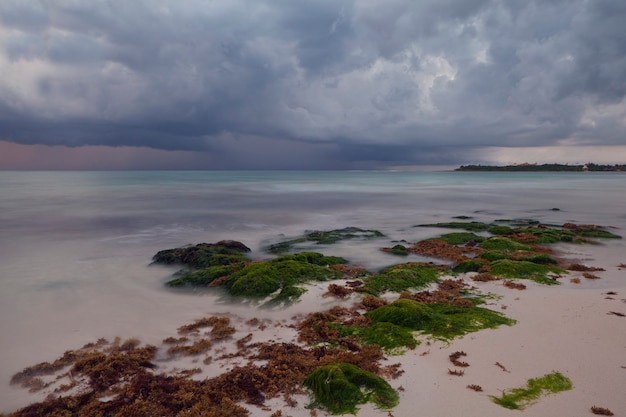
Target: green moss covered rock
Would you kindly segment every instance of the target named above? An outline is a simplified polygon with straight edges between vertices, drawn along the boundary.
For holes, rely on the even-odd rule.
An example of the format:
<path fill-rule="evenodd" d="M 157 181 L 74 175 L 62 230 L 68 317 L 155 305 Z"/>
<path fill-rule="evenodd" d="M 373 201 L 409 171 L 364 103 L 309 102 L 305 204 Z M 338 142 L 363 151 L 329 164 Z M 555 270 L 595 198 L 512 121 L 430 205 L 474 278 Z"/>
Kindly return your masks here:
<path fill-rule="evenodd" d="M 499 237 L 491 237 L 481 242 L 479 246 L 483 249 L 488 250 L 494 250 L 507 252 L 524 251 L 531 251 L 532 249 L 528 246 L 511 239 L 504 237 Z"/>
<path fill-rule="evenodd" d="M 303 382 L 306 387 L 310 389 L 313 395 L 311 406 L 320 407 L 334 415 L 345 414 L 356 414 L 358 405 L 373 402 L 379 409 L 387 410 L 397 406 L 399 399 L 399 395 L 386 381 L 379 377 L 354 365 L 346 363 L 334 363 L 320 367 L 307 376 Z"/>
<path fill-rule="evenodd" d="M 215 243 L 201 243 L 193 246 L 163 250 L 154 255 L 153 262 L 163 264 L 178 264 L 187 266 L 193 268 L 205 268 L 210 266 L 225 265 L 248 260 L 244 254 L 250 252 L 250 249 L 241 242 L 228 240 Z"/>
<path fill-rule="evenodd" d="M 477 260 L 467 259 L 460 262 L 452 268 L 453 272 L 458 273 L 476 272 L 485 265 L 486 262 L 481 262 Z"/>
<path fill-rule="evenodd" d="M 471 242 L 482 242 L 485 238 L 470 232 L 456 232 L 454 233 L 443 234 L 437 238 L 440 239 L 452 245 L 460 245 L 465 244 Z"/>
<path fill-rule="evenodd" d="M 526 261 L 518 261 L 506 259 L 504 259 L 491 262 L 489 273 L 493 275 L 508 278 L 525 279 L 529 279 L 546 284 L 558 284 L 558 282 L 550 277 L 550 275 L 557 275 L 566 274 L 567 271 L 552 265 L 547 265 Z"/>
<path fill-rule="evenodd" d="M 371 275 L 364 280 L 366 289 L 373 294 L 379 294 L 386 291 L 399 292 L 409 289 L 416 289 L 423 288 L 437 281 L 444 272 L 439 266 L 433 264 L 415 263 L 407 263 L 389 267 L 382 270 L 379 274 Z"/>

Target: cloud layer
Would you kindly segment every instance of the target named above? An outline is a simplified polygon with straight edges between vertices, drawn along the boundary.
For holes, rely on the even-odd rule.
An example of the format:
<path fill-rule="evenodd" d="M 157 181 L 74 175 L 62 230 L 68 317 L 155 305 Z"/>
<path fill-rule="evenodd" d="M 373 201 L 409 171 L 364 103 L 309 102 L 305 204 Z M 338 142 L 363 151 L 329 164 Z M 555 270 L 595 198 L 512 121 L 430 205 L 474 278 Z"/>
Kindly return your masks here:
<path fill-rule="evenodd" d="M 626 3 L 620 0 L 437 0 L 273 1 L 138 0 L 130 2 L 111 0 L 3 0 L 0 9 L 0 139 L 21 144 L 80 146 L 143 147 L 159 150 L 203 152 L 216 158 L 224 166 L 242 167 L 253 162 L 257 151 L 268 159 L 266 165 L 284 167 L 291 165 L 324 168 L 463 163 L 482 148 L 513 147 L 626 145 Z"/>

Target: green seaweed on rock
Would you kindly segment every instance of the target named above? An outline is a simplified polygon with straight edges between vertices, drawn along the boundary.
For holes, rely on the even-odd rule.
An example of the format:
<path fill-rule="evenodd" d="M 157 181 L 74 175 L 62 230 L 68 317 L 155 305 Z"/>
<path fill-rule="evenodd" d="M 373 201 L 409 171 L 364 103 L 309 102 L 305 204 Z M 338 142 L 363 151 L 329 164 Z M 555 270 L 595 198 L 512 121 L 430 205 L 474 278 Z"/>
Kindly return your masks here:
<path fill-rule="evenodd" d="M 396 406 L 399 401 L 399 395 L 385 380 L 370 372 L 364 370 L 354 365 L 346 363 L 333 363 L 318 368 L 304 379 L 304 385 L 311 390 L 314 398 L 310 406 L 316 406 L 324 409 L 333 415 L 344 414 L 356 414 L 358 405 L 373 402 L 379 409 L 388 410 Z"/>
<path fill-rule="evenodd" d="M 243 255 L 251 250 L 242 243 L 237 241 L 226 240 L 215 243 L 201 243 L 194 246 L 162 250 L 156 253 L 153 258 L 153 263 L 170 264 L 181 264 L 195 269 L 204 268 L 211 266 L 226 265 L 249 260 Z"/>
<path fill-rule="evenodd" d="M 485 238 L 470 232 L 456 232 L 454 233 L 443 234 L 437 238 L 440 239 L 452 245 L 460 245 L 465 244 L 469 242 L 482 242 Z"/>
<path fill-rule="evenodd" d="M 532 249 L 528 246 L 511 239 L 504 237 L 491 237 L 478 244 L 482 249 L 489 250 L 495 250 L 508 252 L 523 251 L 531 251 Z"/>
<path fill-rule="evenodd" d="M 386 291 L 399 292 L 409 289 L 416 289 L 423 288 L 436 281 L 446 272 L 441 266 L 425 263 L 406 263 L 385 268 L 378 274 L 372 275 L 364 279 L 365 289 L 372 294 L 379 294 Z"/>
<path fill-rule="evenodd" d="M 231 295 L 260 298 L 268 296 L 280 290 L 282 294 L 278 294 L 279 299 L 292 299 L 302 294 L 302 291 L 294 291 L 292 287 L 312 281 L 323 281 L 340 278 L 342 273 L 322 265 L 345 262 L 342 258 L 332 257 L 324 257 L 323 255 L 309 252 L 295 255 L 287 255 L 263 262 L 250 264 L 230 275 L 222 284 Z"/>
<path fill-rule="evenodd" d="M 526 261 L 519 261 L 507 259 L 502 259 L 491 262 L 489 272 L 491 275 L 509 278 L 529 279 L 541 283 L 550 285 L 559 284 L 559 282 L 552 278 L 551 275 L 557 275 L 566 274 L 567 271 L 556 266 L 537 263 Z"/>

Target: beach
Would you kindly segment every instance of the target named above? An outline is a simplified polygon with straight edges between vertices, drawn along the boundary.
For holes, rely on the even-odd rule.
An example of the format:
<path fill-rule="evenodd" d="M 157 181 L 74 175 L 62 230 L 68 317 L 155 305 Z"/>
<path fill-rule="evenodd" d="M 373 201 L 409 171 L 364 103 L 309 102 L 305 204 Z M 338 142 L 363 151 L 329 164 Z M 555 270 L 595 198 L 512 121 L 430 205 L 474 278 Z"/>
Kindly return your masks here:
<path fill-rule="evenodd" d="M 427 183 L 398 185 L 397 177 L 381 184 L 366 184 L 371 178 L 353 177 L 346 183 L 335 181 L 329 191 L 328 178 L 278 183 L 265 182 L 263 192 L 244 194 L 260 184 L 229 186 L 214 207 L 215 195 L 200 195 L 197 187 L 172 187 L 183 201 L 193 201 L 184 207 L 155 206 L 151 216 L 118 195 L 101 210 L 95 210 L 104 198 L 93 184 L 84 185 L 75 202 L 87 196 L 94 198 L 93 206 L 72 204 L 73 212 L 63 212 L 63 204 L 43 212 L 4 211 L 13 217 L 4 226 L 3 253 L 2 280 L 9 292 L 3 292 L 2 330 L 12 337 L 3 339 L 1 411 L 7 413 L 33 402 L 43 400 L 50 390 L 32 393 L 8 383 L 13 375 L 28 366 L 58 358 L 63 352 L 103 338 L 110 340 L 136 338 L 142 343 L 160 346 L 182 326 L 212 315 L 229 315 L 236 331 L 231 340 L 218 343 L 212 349 L 227 352 L 237 340 L 252 332 L 255 341 L 299 343 L 292 325 L 309 313 L 353 304 L 361 295 L 342 301 L 323 295 L 328 284 L 314 283 L 298 302 L 287 308 L 261 309 L 249 304 L 234 303 L 212 293 L 165 290 L 164 285 L 178 268 L 149 264 L 156 251 L 185 244 L 236 238 L 250 245 L 257 260 L 269 257 L 261 249 L 269 242 L 300 234 L 306 230 L 327 230 L 353 224 L 382 230 L 389 238 L 382 241 L 351 242 L 307 248 L 340 255 L 365 268 L 375 270 L 402 261 L 380 251 L 380 247 L 404 239 L 414 242 L 443 232 L 429 228 L 414 228 L 414 224 L 448 221 L 456 215 L 471 215 L 478 221 L 492 221 L 499 218 L 537 218 L 548 223 L 578 222 L 612 227 L 611 231 L 623 236 L 626 216 L 623 212 L 623 182 L 587 180 L 569 183 L 571 177 L 516 177 L 488 184 L 461 176 L 446 177 L 443 185 L 430 178 Z M 359 416 L 424 414 L 434 416 L 463 415 L 499 416 L 519 412 L 494 405 L 490 397 L 557 370 L 572 381 L 572 390 L 541 397 L 524 412 L 535 416 L 564 415 L 591 415 L 591 406 L 606 407 L 619 416 L 626 410 L 625 382 L 626 318 L 614 313 L 626 314 L 626 253 L 623 239 L 602 241 L 599 245 L 556 244 L 559 257 L 604 269 L 595 273 L 600 279 L 587 279 L 574 271 L 560 279 L 561 286 L 549 286 L 528 282 L 524 290 L 505 288 L 500 281 L 474 283 L 471 272 L 460 277 L 481 292 L 495 295 L 485 306 L 517 321 L 514 325 L 482 330 L 444 343 L 419 336 L 420 345 L 402 355 L 390 355 L 384 364 L 399 363 L 404 373 L 388 382 L 400 393 L 399 404 L 390 411 L 375 410 L 369 403 L 360 407 Z M 254 415 L 270 415 L 278 410 L 295 417 L 311 415 L 307 397 L 296 396 L 297 406 L 288 408 L 278 399 L 268 400 L 266 409 L 247 405 Z M 192 378 L 208 378 L 242 363 L 231 359 L 216 359 Z M 185 358 L 181 361 L 157 361 L 157 370 L 170 371 L 184 366 L 203 368 L 202 359 Z M 463 375 L 451 375 L 450 353 L 465 352 Z M 265 321 L 263 330 L 248 323 L 255 318 Z M 472 384 L 481 386 L 482 393 L 466 388 Z M 211 205 L 207 218 L 197 213 Z M 163 189 L 156 185 L 150 199 Z M 362 185 L 354 192 L 355 179 Z M 580 283 L 569 281 L 580 276 Z"/>

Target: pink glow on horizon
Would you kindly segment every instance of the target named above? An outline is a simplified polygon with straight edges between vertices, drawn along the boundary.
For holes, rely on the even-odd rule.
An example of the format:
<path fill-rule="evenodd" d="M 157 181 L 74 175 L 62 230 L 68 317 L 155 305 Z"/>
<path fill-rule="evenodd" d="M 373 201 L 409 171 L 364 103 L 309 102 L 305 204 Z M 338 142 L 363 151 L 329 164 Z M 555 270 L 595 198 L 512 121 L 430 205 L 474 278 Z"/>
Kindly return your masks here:
<path fill-rule="evenodd" d="M 0 169 L 7 170 L 90 170 L 145 169 L 199 169 L 210 160 L 209 154 L 201 152 L 169 151 L 147 148 L 127 147 L 89 146 L 74 147 L 18 144 L 0 140 Z"/>

